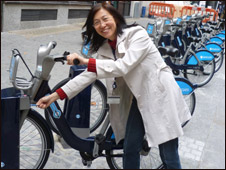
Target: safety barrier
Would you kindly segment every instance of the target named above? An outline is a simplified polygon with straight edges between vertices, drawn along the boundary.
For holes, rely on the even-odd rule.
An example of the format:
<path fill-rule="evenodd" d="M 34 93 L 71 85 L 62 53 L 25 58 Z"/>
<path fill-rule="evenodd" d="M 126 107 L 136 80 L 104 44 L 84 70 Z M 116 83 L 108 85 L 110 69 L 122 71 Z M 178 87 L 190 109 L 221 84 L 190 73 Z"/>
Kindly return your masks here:
<path fill-rule="evenodd" d="M 157 2 L 151 2 L 149 5 L 149 16 L 156 16 L 170 18 L 174 18 L 174 13 L 175 15 L 176 10 L 175 6 L 172 4 L 163 3 Z M 218 17 L 218 12 L 217 12 L 213 9 L 201 7 L 189 6 L 183 6 L 181 10 L 180 11 L 181 15 L 180 15 L 181 17 L 185 15 L 190 15 L 201 12 L 202 15 L 207 14 L 213 15 L 208 18 L 206 18 L 202 21 L 205 22 L 206 22 L 210 20 L 212 21 L 216 21 Z"/>
<path fill-rule="evenodd" d="M 156 2 L 151 2 L 149 5 L 149 15 L 152 16 L 158 16 L 162 17 L 173 18 L 174 16 L 174 14 L 176 10 L 174 5 L 173 4 L 169 4 Z"/>
<path fill-rule="evenodd" d="M 203 20 L 203 22 L 206 22 L 210 20 L 215 21 L 216 21 L 217 17 L 218 17 L 218 13 L 213 9 L 201 7 L 188 6 L 184 6 L 184 8 L 183 6 L 180 12 L 181 12 L 181 17 L 185 15 L 190 15 L 201 12 L 202 15 L 206 14 L 210 14 L 213 16 L 210 16 L 210 17 Z"/>
<path fill-rule="evenodd" d="M 206 13 L 209 14 L 207 13 L 214 15 L 209 17 L 210 18 L 206 18 L 202 21 L 205 22 L 206 22 L 210 20 L 215 21 L 217 21 L 218 17 L 218 11 L 217 13 L 214 9 L 206 8 Z"/>

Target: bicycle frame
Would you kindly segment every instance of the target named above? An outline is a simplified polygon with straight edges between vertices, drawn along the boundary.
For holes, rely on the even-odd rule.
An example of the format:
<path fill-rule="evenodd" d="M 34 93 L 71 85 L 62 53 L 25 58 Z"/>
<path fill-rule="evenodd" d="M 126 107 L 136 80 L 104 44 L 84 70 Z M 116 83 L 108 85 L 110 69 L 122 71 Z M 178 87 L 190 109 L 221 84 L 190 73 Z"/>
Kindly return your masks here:
<path fill-rule="evenodd" d="M 66 142 L 69 145 L 73 148 L 82 152 L 86 152 L 91 153 L 93 152 L 94 144 L 95 143 L 94 139 L 89 138 L 85 139 L 83 139 L 79 137 L 75 134 L 73 133 L 64 116 L 62 113 L 61 109 L 58 104 L 57 102 L 53 102 L 47 109 L 59 131 L 63 138 Z M 106 141 L 101 145 L 100 146 L 100 150 L 110 150 L 112 145 L 110 141 Z M 48 87 L 49 94 L 51 92 L 50 88 Z"/>

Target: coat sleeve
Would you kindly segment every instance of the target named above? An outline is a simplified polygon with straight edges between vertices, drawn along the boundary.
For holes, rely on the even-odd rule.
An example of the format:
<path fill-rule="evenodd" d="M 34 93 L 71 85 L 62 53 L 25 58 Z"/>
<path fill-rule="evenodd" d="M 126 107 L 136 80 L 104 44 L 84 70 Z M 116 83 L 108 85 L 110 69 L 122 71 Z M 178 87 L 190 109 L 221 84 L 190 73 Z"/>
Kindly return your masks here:
<path fill-rule="evenodd" d="M 88 70 L 86 68 L 86 70 L 82 72 L 82 73 L 75 77 L 63 86 L 61 87 L 62 89 L 66 94 L 69 99 L 73 98 L 75 96 L 84 89 L 96 80 L 96 73 L 86 71 Z"/>
<path fill-rule="evenodd" d="M 97 59 L 96 62 L 97 79 L 105 78 L 118 77 L 122 77 L 124 76 L 144 59 L 148 54 L 154 45 L 153 43 L 146 32 L 144 28 L 140 28 L 135 30 L 134 30 L 129 33 L 128 34 L 125 41 L 127 47 L 129 47 L 125 50 L 125 54 L 124 57 L 120 58 L 119 57 L 116 61 L 112 60 L 101 60 Z"/>

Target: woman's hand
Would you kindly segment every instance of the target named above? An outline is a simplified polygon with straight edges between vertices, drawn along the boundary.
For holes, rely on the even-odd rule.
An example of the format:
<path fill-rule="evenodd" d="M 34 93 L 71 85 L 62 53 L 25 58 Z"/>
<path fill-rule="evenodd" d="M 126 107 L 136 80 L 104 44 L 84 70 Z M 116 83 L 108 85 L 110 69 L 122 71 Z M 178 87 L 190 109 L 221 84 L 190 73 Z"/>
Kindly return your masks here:
<path fill-rule="evenodd" d="M 58 94 L 55 92 L 51 94 L 51 95 L 43 97 L 40 99 L 39 100 L 36 104 L 39 108 L 45 109 L 50 106 L 50 104 L 54 102 L 55 101 L 60 98 Z"/>
<path fill-rule="evenodd" d="M 67 56 L 67 64 L 70 65 L 74 65 L 73 61 L 74 59 L 78 59 L 79 61 L 79 65 L 88 65 L 89 59 L 79 56 L 77 53 L 74 53 Z"/>

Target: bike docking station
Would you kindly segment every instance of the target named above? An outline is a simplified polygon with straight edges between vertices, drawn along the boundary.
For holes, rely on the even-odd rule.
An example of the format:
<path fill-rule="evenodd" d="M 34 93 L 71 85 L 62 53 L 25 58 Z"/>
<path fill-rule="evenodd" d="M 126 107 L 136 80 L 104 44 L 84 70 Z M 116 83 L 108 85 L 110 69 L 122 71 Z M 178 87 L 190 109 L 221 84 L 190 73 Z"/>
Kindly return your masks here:
<path fill-rule="evenodd" d="M 20 112 L 24 112 L 24 114 L 28 113 L 29 107 L 30 109 L 30 104 L 29 97 L 22 95 L 20 91 L 14 88 L 7 88 L 1 90 L 1 169 L 19 169 L 20 165 L 20 150 L 24 148 L 20 148 L 20 128 L 22 125 L 20 121 Z"/>
<path fill-rule="evenodd" d="M 91 85 L 87 87 L 77 95 L 75 97 L 68 101 L 68 100 L 65 101 L 64 108 L 65 117 L 68 123 L 71 128 L 72 132 L 81 138 L 85 138 L 89 137 L 90 133 L 89 125 L 90 123 L 90 112 L 91 92 Z M 75 65 L 70 67 L 69 76 L 71 79 L 83 72 L 86 68 L 86 66 L 79 65 Z M 71 148 L 64 140 L 61 136 L 59 140 L 62 145 L 64 149 Z"/>
<path fill-rule="evenodd" d="M 23 92 L 17 88 L 11 87 L 0 90 L 2 91 L 1 92 L 1 169 L 19 169 L 20 165 L 20 150 L 23 149 L 27 149 L 25 148 L 21 148 L 20 145 L 20 129 L 23 123 L 23 121 L 19 121 L 25 119 L 22 117 L 26 117 L 30 108 L 30 101 L 28 96 L 23 94 Z M 18 56 L 16 57 L 12 57 L 9 70 L 10 76 L 10 80 L 13 84 L 17 85 L 18 81 L 15 80 L 16 74 L 17 69 L 19 60 Z"/>

